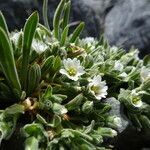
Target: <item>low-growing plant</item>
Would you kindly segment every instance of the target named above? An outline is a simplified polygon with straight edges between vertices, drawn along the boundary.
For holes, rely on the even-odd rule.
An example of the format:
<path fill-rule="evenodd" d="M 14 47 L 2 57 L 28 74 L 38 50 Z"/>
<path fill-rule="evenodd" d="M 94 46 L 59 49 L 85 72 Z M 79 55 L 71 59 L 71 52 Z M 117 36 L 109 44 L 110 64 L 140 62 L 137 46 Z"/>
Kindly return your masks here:
<path fill-rule="evenodd" d="M 45 26 L 39 23 L 39 19 L 38 12 L 34 12 L 27 20 L 23 30 L 9 33 L 5 20 L 1 12 L 0 15 L 0 109 L 0 141 L 8 140 L 14 133 L 17 129 L 19 135 L 24 139 L 24 146 L 26 150 L 56 150 L 58 149 L 63 150 L 67 149 L 78 150 L 99 150 L 112 149 L 105 140 L 117 136 L 117 131 L 122 125 L 122 121 L 121 114 L 114 114 L 109 111 L 116 108 L 109 101 L 117 102 L 123 106 L 124 113 L 130 123 L 140 130 L 150 130 L 150 56 L 146 56 L 143 60 L 139 59 L 138 54 L 138 50 L 132 49 L 127 53 L 122 49 L 115 47 L 110 47 L 104 38 L 96 39 L 90 37 L 82 39 L 79 37 L 84 27 L 83 21 L 78 25 L 72 34 L 69 34 L 70 25 L 69 20 L 70 7 L 71 3 L 70 0 L 61 0 L 55 12 L 53 23 L 53 30 L 51 31 L 48 23 L 47 14 L 47 5 L 48 1 L 44 0 L 43 9 L 44 22 Z"/>

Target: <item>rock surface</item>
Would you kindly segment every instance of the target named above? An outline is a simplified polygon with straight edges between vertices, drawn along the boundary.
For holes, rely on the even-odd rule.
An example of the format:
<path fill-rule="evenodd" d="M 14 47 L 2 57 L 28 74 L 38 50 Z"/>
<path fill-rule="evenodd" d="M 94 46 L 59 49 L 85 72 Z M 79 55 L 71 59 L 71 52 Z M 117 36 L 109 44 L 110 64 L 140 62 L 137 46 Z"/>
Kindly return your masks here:
<path fill-rule="evenodd" d="M 108 14 L 106 17 L 105 22 L 105 36 L 108 40 L 111 45 L 115 45 L 120 46 L 128 50 L 131 46 L 135 46 L 136 48 L 140 49 L 141 53 L 141 56 L 145 56 L 143 55 L 150 53 L 150 1 L 148 0 L 127 0 L 129 1 L 123 0 L 118 0 L 118 1 Z"/>
<path fill-rule="evenodd" d="M 115 45 L 123 47 L 127 50 L 134 46 L 141 51 L 141 56 L 143 56 L 150 53 L 150 0 L 72 0 L 72 4 L 71 17 L 70 22 L 85 21 L 86 27 L 83 33 L 84 36 L 90 36 L 97 37 L 103 33 L 111 45 Z M 28 17 L 34 10 L 38 10 L 40 13 L 40 21 L 42 22 L 42 0 L 0 0 L 0 9 L 3 13 L 7 21 L 10 30 L 18 29 L 22 28 L 25 22 Z M 49 0 L 49 7 L 48 12 L 49 22 L 52 29 L 52 21 L 55 10 L 60 0 Z"/>
<path fill-rule="evenodd" d="M 103 22 L 104 19 L 103 18 L 105 9 L 107 9 L 107 5 L 110 5 L 110 1 L 112 0 L 107 0 L 108 2 L 102 3 L 102 1 L 96 1 L 92 2 L 92 0 L 89 1 L 85 0 L 72 0 L 71 17 L 70 22 L 75 22 L 84 21 L 86 25 L 86 27 L 83 34 L 85 36 L 91 36 L 96 37 L 94 36 L 99 36 L 100 31 L 102 31 L 102 27 L 101 26 Z M 3 13 L 6 19 L 10 30 L 18 29 L 22 28 L 25 22 L 25 21 L 28 17 L 34 10 L 38 10 L 40 13 L 40 20 L 42 23 L 42 1 L 36 0 L 6 0 L 1 0 L 0 3 L 0 9 Z M 57 6 L 60 0 L 49 0 L 49 2 L 48 7 L 49 5 L 48 12 L 48 17 L 51 28 L 52 28 L 52 22 L 54 13 Z M 100 6 L 103 9 L 99 9 Z M 96 6 L 97 6 L 97 8 L 93 7 Z"/>
<path fill-rule="evenodd" d="M 112 115 L 119 117 L 121 120 L 121 127 L 118 127 L 118 128 L 119 133 L 122 133 L 125 129 L 126 131 L 127 126 L 129 125 L 129 121 L 125 115 L 123 113 L 123 109 L 119 101 L 114 98 L 109 98 L 105 100 L 106 102 L 112 106 L 112 107 L 109 113 L 110 113 L 111 116 L 114 116 Z"/>

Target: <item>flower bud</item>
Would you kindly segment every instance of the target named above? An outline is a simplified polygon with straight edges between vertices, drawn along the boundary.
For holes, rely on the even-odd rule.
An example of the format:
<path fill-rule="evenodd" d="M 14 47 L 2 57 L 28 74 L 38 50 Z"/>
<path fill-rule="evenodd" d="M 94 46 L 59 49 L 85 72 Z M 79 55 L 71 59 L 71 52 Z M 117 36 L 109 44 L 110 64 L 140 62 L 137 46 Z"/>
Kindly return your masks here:
<path fill-rule="evenodd" d="M 89 113 L 93 110 L 93 101 L 87 101 L 83 104 L 82 109 L 83 112 L 88 114 Z"/>

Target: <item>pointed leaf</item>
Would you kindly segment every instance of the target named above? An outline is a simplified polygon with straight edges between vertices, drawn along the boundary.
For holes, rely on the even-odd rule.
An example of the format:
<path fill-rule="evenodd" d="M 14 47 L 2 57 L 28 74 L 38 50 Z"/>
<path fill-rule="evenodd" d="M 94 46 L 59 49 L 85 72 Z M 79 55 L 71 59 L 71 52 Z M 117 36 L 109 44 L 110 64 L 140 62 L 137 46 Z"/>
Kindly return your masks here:
<path fill-rule="evenodd" d="M 64 46 L 65 43 L 68 35 L 69 27 L 70 26 L 66 26 L 64 29 L 64 30 L 61 36 L 61 41 L 60 42 L 61 46 Z"/>
<path fill-rule="evenodd" d="M 67 26 L 69 22 L 70 10 L 71 2 L 69 0 L 65 5 L 64 11 L 64 15 L 63 19 L 62 28 L 64 30 L 66 26 Z"/>
<path fill-rule="evenodd" d="M 37 12 L 35 12 L 32 14 L 31 15 L 26 22 L 24 29 L 23 47 L 23 54 L 22 69 L 21 75 L 22 79 L 22 83 L 23 89 L 26 89 L 27 87 L 26 88 L 27 84 L 26 86 L 27 80 L 27 75 L 29 60 L 29 56 L 32 42 L 35 32 L 37 25 L 39 21 L 39 17 Z"/>
<path fill-rule="evenodd" d="M 7 25 L 4 17 L 1 11 L 0 12 L 0 27 L 4 30 L 7 35 L 8 37 L 9 35 L 9 33 Z"/>
<path fill-rule="evenodd" d="M 53 23 L 54 32 L 55 38 L 59 39 L 59 28 L 60 24 L 61 14 L 62 14 L 65 3 L 65 0 L 61 0 L 61 1 L 58 6 L 55 13 Z"/>
<path fill-rule="evenodd" d="M 44 25 L 50 30 L 48 19 L 47 13 L 48 9 L 47 11 L 48 7 L 48 0 L 44 0 L 43 3 L 43 15 Z"/>
<path fill-rule="evenodd" d="M 8 38 L 8 37 L 2 28 L 0 28 L 0 65 L 6 78 L 8 82 L 9 84 L 10 82 L 10 87 L 12 87 L 12 88 L 17 90 L 19 94 L 20 92 L 21 94 L 21 87 L 20 82 L 18 76 L 17 70 L 15 65 L 15 61 L 14 59 L 12 46 L 9 39 Z"/>
<path fill-rule="evenodd" d="M 75 30 L 72 35 L 71 40 L 70 38 L 70 43 L 74 43 L 81 33 L 84 28 L 85 25 L 84 22 L 81 22 Z"/>

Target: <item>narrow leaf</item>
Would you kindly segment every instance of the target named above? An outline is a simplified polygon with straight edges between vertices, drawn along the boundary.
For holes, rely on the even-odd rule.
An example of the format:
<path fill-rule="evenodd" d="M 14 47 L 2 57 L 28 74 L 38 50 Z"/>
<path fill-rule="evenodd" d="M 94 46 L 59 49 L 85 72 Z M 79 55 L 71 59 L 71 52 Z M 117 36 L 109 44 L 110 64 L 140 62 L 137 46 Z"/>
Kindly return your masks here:
<path fill-rule="evenodd" d="M 44 25 L 50 30 L 49 24 L 48 21 L 48 17 L 47 13 L 48 9 L 48 0 L 44 0 L 43 3 L 43 15 Z"/>
<path fill-rule="evenodd" d="M 64 11 L 64 15 L 63 19 L 62 28 L 64 30 L 66 26 L 67 26 L 69 22 L 70 10 L 71 2 L 69 0 L 65 5 Z"/>
<path fill-rule="evenodd" d="M 8 37 L 9 33 L 8 28 L 4 17 L 1 11 L 0 12 L 0 27 L 4 30 Z"/>
<path fill-rule="evenodd" d="M 56 56 L 54 61 L 53 64 L 53 68 L 54 72 L 57 72 L 61 67 L 61 58 L 58 56 Z"/>
<path fill-rule="evenodd" d="M 37 25 L 39 21 L 39 17 L 37 12 L 34 12 L 28 19 L 25 25 L 24 30 L 23 46 L 23 54 L 22 69 L 21 75 L 22 79 L 22 83 L 23 89 L 26 89 L 27 78 L 27 74 L 29 61 L 29 56 L 32 42 L 35 32 Z"/>
<path fill-rule="evenodd" d="M 62 47 L 63 45 L 64 47 L 64 45 L 66 41 L 69 29 L 69 26 L 66 26 L 62 34 L 60 43 Z"/>
<path fill-rule="evenodd" d="M 24 106 L 19 104 L 15 104 L 11 106 L 6 108 L 4 112 L 6 116 L 7 115 L 11 115 L 22 114 L 24 113 Z"/>
<path fill-rule="evenodd" d="M 30 95 L 33 91 L 34 93 L 34 90 L 38 87 L 40 79 L 41 79 L 41 70 L 39 65 L 38 64 L 34 64 L 34 66 L 33 64 L 29 70 L 28 75 L 28 83 L 27 88 L 28 86 L 27 90 L 27 94 Z"/>
<path fill-rule="evenodd" d="M 71 40 L 70 38 L 70 43 L 74 43 L 81 33 L 84 28 L 85 25 L 84 22 L 81 22 L 75 30 L 72 35 Z"/>
<path fill-rule="evenodd" d="M 8 38 L 8 37 L 2 28 L 0 28 L 0 65 L 6 78 L 8 82 L 9 84 L 10 82 L 10 87 L 16 90 L 20 93 L 21 93 L 21 89 L 20 82 L 18 76 L 17 70 L 15 65 L 15 61 L 14 59 L 12 46 L 9 39 Z"/>
<path fill-rule="evenodd" d="M 54 60 L 54 56 L 51 56 L 47 58 L 44 62 L 42 66 L 41 71 L 42 76 L 45 76 L 49 71 L 53 64 L 52 63 Z"/>
<path fill-rule="evenodd" d="M 61 1 L 58 6 L 54 15 L 53 26 L 54 30 L 54 34 L 55 38 L 59 39 L 59 28 L 60 24 L 61 14 L 62 14 L 65 3 L 65 0 L 61 0 Z"/>

